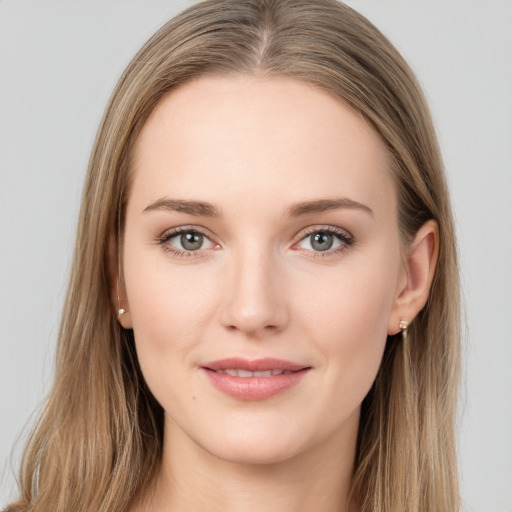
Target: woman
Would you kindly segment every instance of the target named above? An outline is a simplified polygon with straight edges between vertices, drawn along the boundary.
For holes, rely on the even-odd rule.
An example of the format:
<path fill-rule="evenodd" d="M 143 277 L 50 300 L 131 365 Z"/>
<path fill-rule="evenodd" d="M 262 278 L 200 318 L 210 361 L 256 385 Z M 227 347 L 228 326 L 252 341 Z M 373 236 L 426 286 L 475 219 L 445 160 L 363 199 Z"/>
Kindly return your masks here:
<path fill-rule="evenodd" d="M 48 404 L 26 450 L 21 477 L 21 498 L 8 510 L 251 510 L 255 509 L 377 511 L 453 511 L 459 508 L 453 424 L 459 364 L 459 313 L 457 263 L 450 206 L 436 139 L 425 102 L 411 71 L 388 41 L 364 18 L 336 1 L 221 0 L 198 3 L 164 26 L 133 59 L 116 88 L 99 129 L 84 190 L 72 275 L 60 333 L 55 380 Z"/>

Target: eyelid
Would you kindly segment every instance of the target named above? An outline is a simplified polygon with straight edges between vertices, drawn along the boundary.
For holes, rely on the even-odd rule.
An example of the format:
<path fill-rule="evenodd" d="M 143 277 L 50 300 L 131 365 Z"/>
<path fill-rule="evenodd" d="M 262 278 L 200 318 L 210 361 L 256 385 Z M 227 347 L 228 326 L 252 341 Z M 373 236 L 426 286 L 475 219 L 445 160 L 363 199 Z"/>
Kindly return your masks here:
<path fill-rule="evenodd" d="M 308 236 L 314 233 L 322 232 L 326 232 L 338 235 L 343 238 L 353 240 L 354 236 L 346 229 L 331 225 L 317 224 L 319 225 L 312 225 L 302 229 L 295 237 L 295 241 L 294 244 L 302 240 Z"/>
<path fill-rule="evenodd" d="M 319 231 L 324 231 L 333 232 L 345 235 L 348 237 L 352 237 L 352 235 L 347 229 L 336 226 L 329 224 L 314 224 L 304 228 L 297 234 L 297 238 L 303 237 L 308 234 L 315 233 Z"/>
<path fill-rule="evenodd" d="M 198 258 L 207 256 L 209 251 L 222 247 L 215 239 L 216 237 L 207 229 L 201 226 L 193 225 L 183 225 L 167 229 L 160 234 L 156 239 L 157 243 L 163 246 L 165 250 L 178 257 L 189 258 Z M 330 225 L 312 225 L 301 230 L 295 237 L 294 241 L 291 246 L 291 249 L 311 253 L 310 257 L 328 257 L 340 253 L 356 242 L 354 236 L 346 229 Z M 187 232 L 195 232 L 203 236 L 217 247 L 199 250 L 193 251 L 182 250 L 167 243 L 170 239 Z M 338 247 L 324 251 L 317 251 L 297 248 L 297 245 L 311 235 L 320 232 L 325 232 L 333 235 L 342 243 Z"/>
<path fill-rule="evenodd" d="M 296 236 L 291 248 L 300 251 L 311 253 L 311 256 L 318 258 L 327 257 L 338 254 L 342 252 L 355 243 L 355 237 L 346 229 L 330 225 L 315 225 L 302 229 Z M 297 248 L 297 245 L 311 235 L 320 232 L 332 234 L 340 240 L 341 244 L 339 247 L 323 251 L 316 251 Z"/>
<path fill-rule="evenodd" d="M 198 258 L 205 257 L 206 252 L 220 247 L 220 244 L 216 241 L 214 236 L 205 228 L 195 225 L 183 225 L 167 229 L 156 238 L 156 242 L 160 245 L 167 251 L 177 257 L 186 258 Z M 178 236 L 181 234 L 192 232 L 197 233 L 203 236 L 217 247 L 205 249 L 199 249 L 195 251 L 189 251 L 180 249 L 168 243 L 169 240 Z"/>
<path fill-rule="evenodd" d="M 180 225 L 175 227 L 166 229 L 159 235 L 158 239 L 161 240 L 165 238 L 169 238 L 171 236 L 175 236 L 185 232 L 196 232 L 210 239 L 214 237 L 212 233 L 207 229 L 201 226 L 195 225 Z"/>

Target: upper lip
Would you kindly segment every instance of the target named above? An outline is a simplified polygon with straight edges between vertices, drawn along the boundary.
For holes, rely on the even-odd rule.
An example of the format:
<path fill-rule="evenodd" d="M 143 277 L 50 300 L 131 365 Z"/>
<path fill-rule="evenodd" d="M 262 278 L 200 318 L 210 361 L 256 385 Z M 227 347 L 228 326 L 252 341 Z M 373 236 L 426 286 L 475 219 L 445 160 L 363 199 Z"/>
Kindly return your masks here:
<path fill-rule="evenodd" d="M 306 365 L 303 365 L 288 361 L 274 358 L 266 358 L 251 360 L 237 357 L 233 357 L 209 362 L 201 365 L 204 368 L 216 371 L 230 369 L 240 369 L 254 372 L 257 371 L 279 370 L 288 371 L 299 371 L 310 367 Z"/>

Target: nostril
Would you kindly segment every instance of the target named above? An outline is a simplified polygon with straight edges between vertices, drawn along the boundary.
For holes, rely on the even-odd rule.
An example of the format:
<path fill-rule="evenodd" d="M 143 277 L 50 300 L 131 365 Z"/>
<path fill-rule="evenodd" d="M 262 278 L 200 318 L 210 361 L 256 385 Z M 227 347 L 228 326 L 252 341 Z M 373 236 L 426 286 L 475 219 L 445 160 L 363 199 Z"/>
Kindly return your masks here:
<path fill-rule="evenodd" d="M 226 329 L 229 331 L 237 331 L 241 330 L 246 331 L 249 333 L 253 333 L 253 334 L 259 329 L 255 328 L 249 328 L 241 329 L 241 328 L 231 324 L 232 325 L 226 325 Z M 280 328 L 276 325 L 270 324 L 272 325 L 267 325 L 262 328 L 261 332 L 273 333 L 278 331 L 279 329 Z"/>

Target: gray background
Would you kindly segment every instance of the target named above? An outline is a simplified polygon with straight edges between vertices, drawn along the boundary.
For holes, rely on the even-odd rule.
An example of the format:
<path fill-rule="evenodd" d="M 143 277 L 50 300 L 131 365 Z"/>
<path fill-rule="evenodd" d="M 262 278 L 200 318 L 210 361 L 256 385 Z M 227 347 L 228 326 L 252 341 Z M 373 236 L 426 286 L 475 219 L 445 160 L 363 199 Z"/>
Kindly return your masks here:
<path fill-rule="evenodd" d="M 15 494 L 10 458 L 16 468 L 27 432 L 48 389 L 52 373 L 55 340 L 69 268 L 81 186 L 97 125 L 110 93 L 123 68 L 138 48 L 164 21 L 188 3 L 183 1 L 5 0 L 0 3 L 0 506 Z M 459 439 L 463 497 L 471 509 L 481 512 L 512 512 L 512 200 L 512 2 L 508 0 L 420 0 L 354 0 L 347 2 L 369 17 L 400 49 L 418 75 L 427 93 L 439 132 L 454 201 L 461 254 L 467 328 L 464 344 L 465 376 L 461 391 Z"/>

